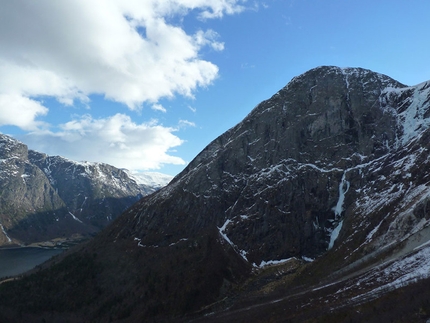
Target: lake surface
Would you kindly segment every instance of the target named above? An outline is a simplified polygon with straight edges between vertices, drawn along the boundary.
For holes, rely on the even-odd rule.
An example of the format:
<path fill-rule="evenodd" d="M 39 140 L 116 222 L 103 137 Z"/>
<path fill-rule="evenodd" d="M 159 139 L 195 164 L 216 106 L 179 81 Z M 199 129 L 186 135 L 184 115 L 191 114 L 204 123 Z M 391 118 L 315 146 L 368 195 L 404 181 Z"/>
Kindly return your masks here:
<path fill-rule="evenodd" d="M 0 278 L 7 276 L 12 276 L 21 274 L 33 268 L 49 259 L 54 256 L 59 254 L 66 250 L 62 249 L 49 249 L 26 247 L 21 248 L 5 249 L 0 249 Z"/>

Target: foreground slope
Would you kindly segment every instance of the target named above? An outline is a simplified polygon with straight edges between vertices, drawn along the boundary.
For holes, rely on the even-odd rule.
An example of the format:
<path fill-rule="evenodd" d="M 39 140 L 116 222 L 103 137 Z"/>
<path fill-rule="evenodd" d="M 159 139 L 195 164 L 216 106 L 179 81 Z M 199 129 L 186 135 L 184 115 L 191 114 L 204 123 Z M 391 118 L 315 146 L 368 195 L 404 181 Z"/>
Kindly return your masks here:
<path fill-rule="evenodd" d="M 208 145 L 168 186 L 138 202 L 91 242 L 66 255 L 39 273 L 0 287 L 0 304 L 4 318 L 36 319 L 41 318 L 74 322 L 85 320 L 105 321 L 180 320 L 214 311 L 203 320 L 224 321 L 247 320 L 247 315 L 264 322 L 267 313 L 276 320 L 291 319 L 303 322 L 332 308 L 334 318 L 345 309 L 371 302 L 415 281 L 428 278 L 427 249 L 429 216 L 427 207 L 429 193 L 427 169 L 430 138 L 429 83 L 408 87 L 384 75 L 358 68 L 319 67 L 297 77 L 270 99 L 259 104 L 244 120 Z"/>

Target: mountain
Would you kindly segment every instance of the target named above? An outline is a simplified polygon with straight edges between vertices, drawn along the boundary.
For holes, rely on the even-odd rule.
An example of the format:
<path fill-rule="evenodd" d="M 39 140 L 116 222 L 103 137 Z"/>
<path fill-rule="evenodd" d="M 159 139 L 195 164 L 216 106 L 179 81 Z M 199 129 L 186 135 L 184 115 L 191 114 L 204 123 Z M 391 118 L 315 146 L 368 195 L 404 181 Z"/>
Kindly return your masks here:
<path fill-rule="evenodd" d="M 160 188 L 155 182 L 148 184 L 138 183 L 124 171 L 103 163 L 75 162 L 59 156 L 51 156 L 28 149 L 26 145 L 6 135 L 0 135 L 0 156 L 1 160 L 0 169 L 0 222 L 2 231 L 0 233 L 0 244 L 6 245 L 15 244 L 27 244 L 52 240 L 62 242 L 75 238 L 82 238 L 97 232 L 143 196 Z"/>
<path fill-rule="evenodd" d="M 155 172 L 137 172 L 132 173 L 125 169 L 123 169 L 131 179 L 133 179 L 140 187 L 145 194 L 143 195 L 149 195 L 167 185 L 173 178 L 173 176 L 161 173 Z"/>
<path fill-rule="evenodd" d="M 165 187 L 137 202 L 88 243 L 69 251 L 34 273 L 19 280 L 0 285 L 0 320 L 36 321 L 41 320 L 70 322 L 97 321 L 134 322 L 138 321 L 265 322 L 364 322 L 380 321 L 417 322 L 430 320 L 430 236 L 429 179 L 427 171 L 430 166 L 430 81 L 408 87 L 387 76 L 364 69 L 323 66 L 311 70 L 295 78 L 271 98 L 258 104 L 244 120 L 213 141 L 179 174 Z"/>

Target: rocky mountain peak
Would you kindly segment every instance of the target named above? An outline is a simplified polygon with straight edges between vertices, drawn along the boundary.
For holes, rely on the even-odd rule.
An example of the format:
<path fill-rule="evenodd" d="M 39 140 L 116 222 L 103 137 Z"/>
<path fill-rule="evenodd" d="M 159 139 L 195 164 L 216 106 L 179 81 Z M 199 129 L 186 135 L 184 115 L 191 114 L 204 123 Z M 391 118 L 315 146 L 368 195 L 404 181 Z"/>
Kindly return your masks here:
<path fill-rule="evenodd" d="M 287 258 L 293 256 L 314 257 L 326 251 L 332 244 L 331 237 L 343 214 L 344 193 L 348 188 L 345 181 L 351 174 L 346 171 L 382 156 L 398 146 L 399 136 L 404 130 L 396 108 L 387 103 L 387 98 L 394 102 L 393 93 L 404 93 L 406 86 L 384 75 L 359 68 L 318 67 L 293 79 L 289 84 L 269 99 L 261 103 L 240 123 L 213 141 L 173 180 L 172 185 L 148 202 L 139 218 L 144 220 L 138 225 L 141 236 L 153 236 L 155 223 L 163 223 L 163 231 L 169 231 L 171 221 L 166 217 L 152 215 L 152 205 L 167 204 L 171 197 L 177 205 L 162 206 L 171 210 L 186 211 L 185 225 L 192 231 L 197 231 L 211 223 L 219 228 L 221 235 L 228 237 L 227 241 L 248 261 L 258 263 L 264 260 Z"/>
<path fill-rule="evenodd" d="M 19 141 L 9 136 L 2 134 L 0 134 L 0 159 L 17 158 L 25 160 L 29 159 L 28 158 L 28 147 Z"/>
<path fill-rule="evenodd" d="M 265 145 L 264 151 L 269 152 L 271 159 L 285 159 L 292 158 L 301 162 L 316 161 L 332 163 L 355 154 L 367 156 L 373 154 L 381 154 L 395 142 L 397 125 L 396 115 L 386 109 L 382 108 L 381 95 L 389 89 L 402 89 L 404 85 L 387 76 L 360 68 L 341 68 L 329 66 L 323 66 L 311 70 L 295 78 L 271 98 L 261 103 L 240 123 L 218 138 L 202 151 L 185 171 L 195 168 L 206 156 L 210 159 L 221 150 L 232 143 L 233 138 L 241 137 L 243 147 L 240 148 L 238 158 L 243 157 L 242 162 L 248 162 L 244 159 L 262 159 L 260 146 L 254 144 L 257 140 Z M 276 148 L 281 141 L 288 148 L 281 152 Z"/>
<path fill-rule="evenodd" d="M 138 227 L 142 236 L 153 236 L 155 226 L 169 232 L 170 224 L 168 217 L 152 215 L 152 205 L 162 206 L 170 210 L 168 214 L 185 211 L 184 225 L 192 231 L 197 231 L 211 223 L 219 228 L 220 234 L 250 263 L 287 258 L 293 256 L 312 258 L 321 254 L 332 247 L 341 230 L 344 216 L 351 211 L 348 207 L 357 196 L 354 192 L 361 187 L 360 173 L 374 161 L 398 150 L 421 131 L 427 129 L 428 98 L 429 94 L 425 83 L 416 87 L 408 87 L 387 76 L 360 68 L 319 67 L 293 79 L 289 84 L 269 99 L 261 103 L 240 123 L 210 143 L 168 187 L 146 204 L 138 218 L 143 220 Z M 177 206 L 168 204 L 171 197 Z"/>
<path fill-rule="evenodd" d="M 333 86 L 342 86 L 347 90 L 354 84 L 360 84 L 365 92 L 367 87 L 371 92 L 373 88 L 403 88 L 405 85 L 386 75 L 367 69 L 355 67 L 349 67 L 343 68 L 335 66 L 319 66 L 293 78 L 281 91 L 285 90 L 294 86 L 304 87 L 308 90 L 310 89 L 318 83 L 325 83 L 326 85 L 333 84 Z"/>

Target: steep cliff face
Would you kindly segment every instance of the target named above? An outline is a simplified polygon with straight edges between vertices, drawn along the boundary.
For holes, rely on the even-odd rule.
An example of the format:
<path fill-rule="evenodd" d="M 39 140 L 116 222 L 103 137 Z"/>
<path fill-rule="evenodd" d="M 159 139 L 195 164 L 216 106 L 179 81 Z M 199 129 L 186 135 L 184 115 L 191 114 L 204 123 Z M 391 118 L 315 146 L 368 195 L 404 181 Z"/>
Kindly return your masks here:
<path fill-rule="evenodd" d="M 403 88 L 403 85 L 386 76 L 361 69 L 343 69 L 332 67 L 322 67 L 310 71 L 294 79 L 284 88 L 267 101 L 261 103 L 239 124 L 208 145 L 173 182 L 173 184 L 151 200 L 142 201 L 142 212 L 137 215 L 141 220 L 137 232 L 148 239 L 159 231 L 173 235 L 177 232 L 177 222 L 195 232 L 206 226 L 217 226 L 223 237 L 249 262 L 258 264 L 262 261 L 285 259 L 294 256 L 316 257 L 326 251 L 330 243 L 331 234 L 343 215 L 343 205 L 339 195 L 348 188 L 343 183 L 346 170 L 382 156 L 398 144 L 397 133 L 402 131 L 398 126 L 396 114 L 381 105 L 386 89 Z M 169 211 L 163 214 L 155 213 L 161 206 Z M 178 214 L 187 214 L 178 219 Z"/>
<path fill-rule="evenodd" d="M 240 123 L 213 141 L 166 187 L 136 203 L 92 241 L 45 272 L 23 281 L 21 286 L 29 295 L 38 293 L 37 285 L 48 272 L 54 287 L 64 276 L 61 268 L 66 267 L 69 273 L 81 270 L 77 260 L 90 259 L 97 271 L 82 280 L 88 288 L 88 302 L 78 298 L 54 299 L 64 312 L 54 314 L 53 319 L 73 313 L 78 319 L 113 318 L 118 320 L 179 319 L 179 315 L 202 313 L 210 306 L 213 321 L 264 321 L 263 312 L 270 313 L 271 317 L 301 322 L 320 314 L 358 306 L 415 281 L 430 278 L 428 256 L 430 252 L 430 213 L 429 209 L 430 181 L 426 170 L 430 167 L 430 82 L 408 87 L 386 76 L 360 68 L 327 67 L 313 69 L 294 79 L 270 99 L 261 103 Z M 246 310 L 216 313 L 222 307 L 243 306 Z M 14 298 L 0 292 L 0 300 L 13 304 Z M 267 264 L 286 264 L 261 274 Z M 48 312 L 47 307 L 40 303 L 36 310 Z M 78 277 L 71 275 L 68 289 Z M 33 309 L 28 309 L 30 317 L 37 317 Z M 263 298 L 268 301 L 251 307 Z M 75 307 L 66 307 L 70 301 Z M 45 295 L 47 304 L 51 298 Z"/>
<path fill-rule="evenodd" d="M 140 185 L 124 171 L 109 165 L 100 163 L 79 163 L 57 156 L 51 156 L 28 149 L 26 145 L 8 136 L 0 135 L 0 222 L 1 226 L 0 237 L 0 244 L 18 244 L 45 241 L 57 238 L 66 238 L 75 234 L 86 235 L 96 233 L 113 219 L 153 188 L 144 185 Z"/>
<path fill-rule="evenodd" d="M 0 244 L 9 244 L 18 242 L 19 238 L 9 231 L 23 227 L 29 227 L 49 224 L 54 222 L 56 217 L 56 211 L 64 213 L 66 208 L 64 203 L 57 193 L 51 186 L 48 180 L 42 171 L 28 160 L 28 150 L 27 146 L 18 141 L 6 136 L 0 135 L 0 152 L 1 156 L 0 175 L 0 221 L 2 229 L 0 233 Z M 32 222 L 33 219 L 28 216 L 37 214 L 44 214 L 42 222 Z M 28 224 L 23 224 L 28 220 Z"/>

